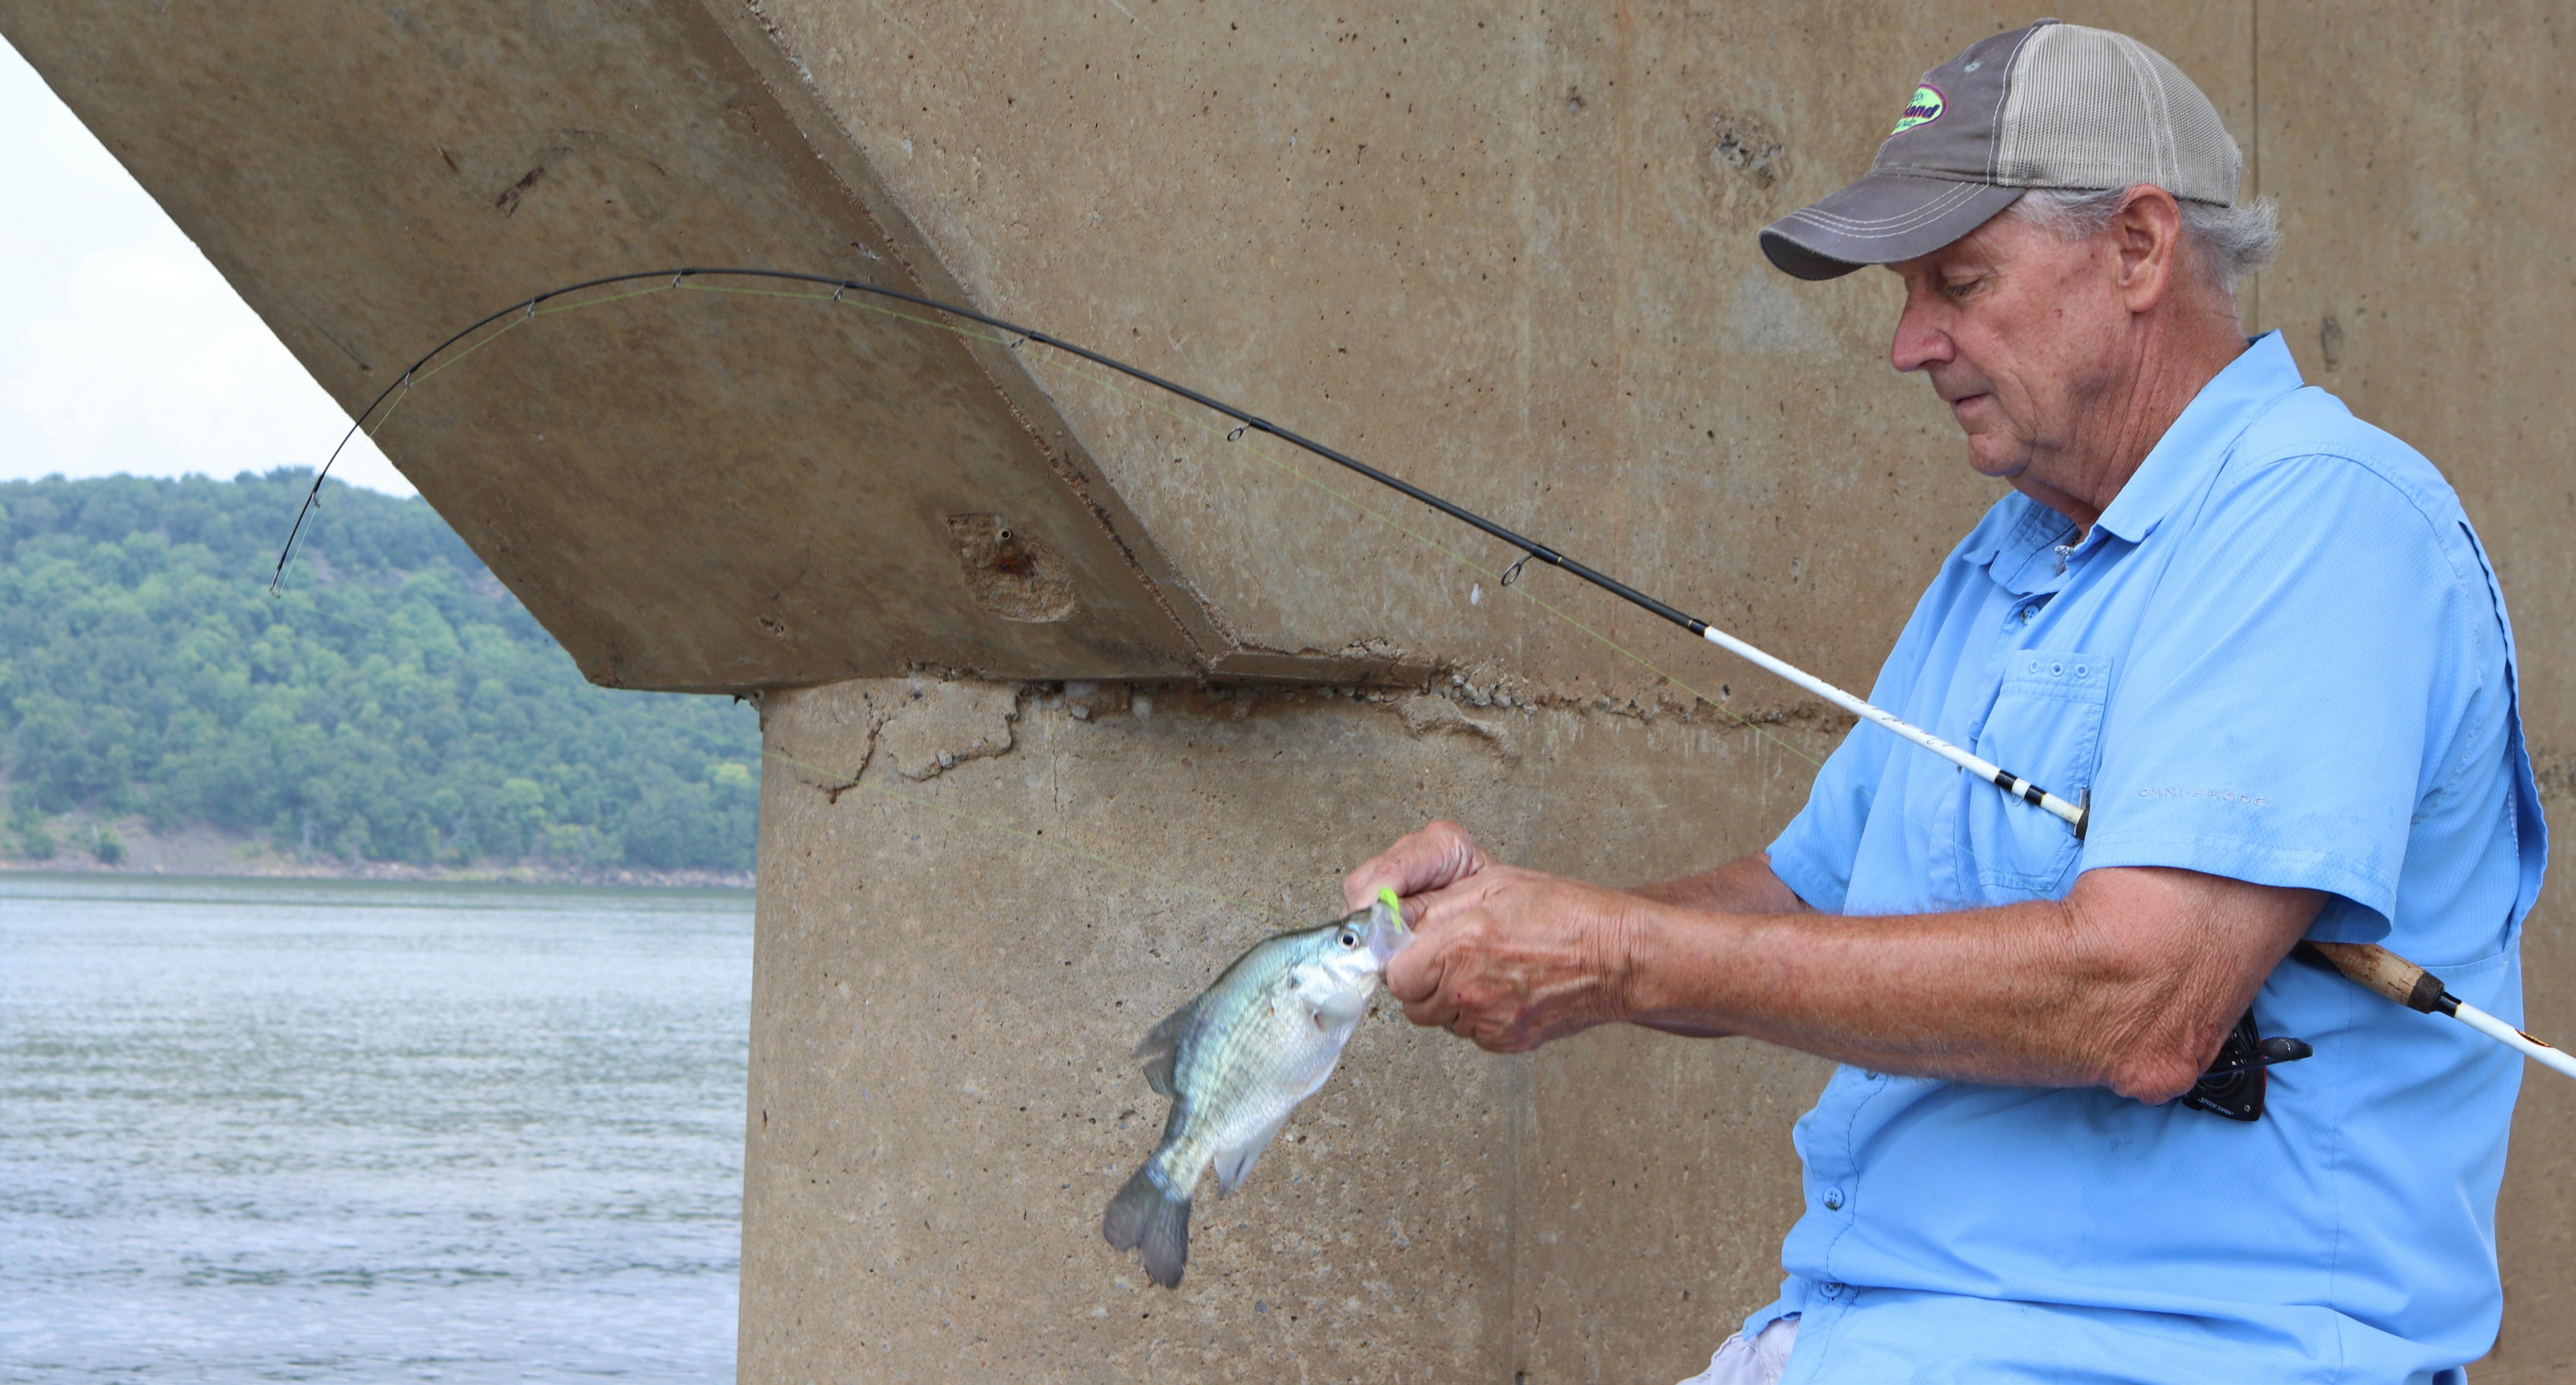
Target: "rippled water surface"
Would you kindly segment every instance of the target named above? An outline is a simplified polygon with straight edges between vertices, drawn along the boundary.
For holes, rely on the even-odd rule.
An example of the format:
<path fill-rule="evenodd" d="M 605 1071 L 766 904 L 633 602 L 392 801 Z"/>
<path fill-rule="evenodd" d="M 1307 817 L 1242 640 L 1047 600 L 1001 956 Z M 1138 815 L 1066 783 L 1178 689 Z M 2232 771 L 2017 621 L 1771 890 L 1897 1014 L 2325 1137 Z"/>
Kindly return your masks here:
<path fill-rule="evenodd" d="M 0 1381 L 724 1381 L 732 1376 L 752 909 L 748 893 L 0 875 Z"/>

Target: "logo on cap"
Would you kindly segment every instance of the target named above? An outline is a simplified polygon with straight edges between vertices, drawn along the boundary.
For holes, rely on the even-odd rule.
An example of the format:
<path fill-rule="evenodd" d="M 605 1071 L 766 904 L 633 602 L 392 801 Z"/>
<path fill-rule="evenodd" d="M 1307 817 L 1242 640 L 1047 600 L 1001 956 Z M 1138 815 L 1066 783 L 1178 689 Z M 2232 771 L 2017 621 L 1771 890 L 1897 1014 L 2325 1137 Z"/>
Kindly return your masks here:
<path fill-rule="evenodd" d="M 1926 85 L 1917 89 L 1891 133 L 1891 137 L 1939 118 L 1944 109 L 1944 97 L 1936 88 Z"/>

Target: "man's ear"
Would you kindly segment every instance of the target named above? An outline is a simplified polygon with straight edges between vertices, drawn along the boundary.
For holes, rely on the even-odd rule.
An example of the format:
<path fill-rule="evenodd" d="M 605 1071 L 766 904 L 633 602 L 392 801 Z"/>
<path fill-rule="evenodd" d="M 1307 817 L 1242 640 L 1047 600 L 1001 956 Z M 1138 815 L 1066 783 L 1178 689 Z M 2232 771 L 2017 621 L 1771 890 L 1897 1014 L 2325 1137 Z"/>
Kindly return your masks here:
<path fill-rule="evenodd" d="M 2117 290 L 2131 313 L 2151 312 L 2173 290 L 2179 271 L 2182 232 L 2179 206 L 2173 196 L 2162 188 L 2142 184 L 2130 189 L 2129 197 L 2104 232 L 2113 238 L 2118 256 Z"/>

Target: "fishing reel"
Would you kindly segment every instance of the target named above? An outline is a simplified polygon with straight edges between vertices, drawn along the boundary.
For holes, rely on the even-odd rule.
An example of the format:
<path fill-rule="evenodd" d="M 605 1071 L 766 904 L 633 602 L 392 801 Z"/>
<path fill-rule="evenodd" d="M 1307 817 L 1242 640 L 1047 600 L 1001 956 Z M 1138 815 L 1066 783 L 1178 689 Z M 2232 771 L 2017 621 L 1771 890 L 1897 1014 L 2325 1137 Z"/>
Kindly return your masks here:
<path fill-rule="evenodd" d="M 2230 1032 L 2215 1060 L 2180 1101 L 2185 1106 L 2243 1122 L 2257 1122 L 2262 1116 L 2267 1084 L 2266 1071 L 2271 1065 L 2302 1060 L 2312 1055 L 2312 1045 L 2293 1037 L 2262 1038 L 2250 1007 Z"/>

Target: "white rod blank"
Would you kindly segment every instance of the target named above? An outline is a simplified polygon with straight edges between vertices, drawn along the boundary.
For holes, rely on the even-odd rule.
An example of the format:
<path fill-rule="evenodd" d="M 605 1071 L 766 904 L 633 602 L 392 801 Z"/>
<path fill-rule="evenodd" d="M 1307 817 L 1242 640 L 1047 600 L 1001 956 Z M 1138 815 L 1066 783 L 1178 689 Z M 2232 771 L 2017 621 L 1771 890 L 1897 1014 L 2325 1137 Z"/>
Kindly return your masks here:
<path fill-rule="evenodd" d="M 2533 1061 L 2571 1078 L 2576 1078 L 2576 1056 L 2533 1038 L 2517 1028 L 2486 1012 L 2464 1002 L 2459 1002 L 2453 1014 L 2459 1021 L 2517 1051 Z"/>
<path fill-rule="evenodd" d="M 1712 626 L 1704 626 L 1702 634 L 1710 642 L 1889 731 L 2046 810 L 2072 825 L 2080 836 L 2085 825 L 2086 809 L 2041 789 L 1987 761 Z M 2462 1001 L 2451 1013 L 2461 1022 L 2558 1073 L 2576 1079 L 2576 1058 Z M 2328 951 L 2350 955 L 2357 964 L 2361 952 L 2383 954 L 2389 963 L 2411 975 L 2402 981 L 2393 973 L 2384 984 L 2356 971 L 2339 955 L 2336 963 L 2356 980 L 2402 1003 L 2410 1003 L 2406 989 L 2412 979 L 2425 977 L 2423 969 L 2378 948 L 2352 948 L 2330 944 Z"/>
<path fill-rule="evenodd" d="M 1873 705 L 1710 625 L 1702 633 L 1710 642 L 1885 729 L 1932 752 L 2008 792 L 2052 813 L 2081 831 L 2086 813 L 2082 805 L 2071 803 Z"/>

